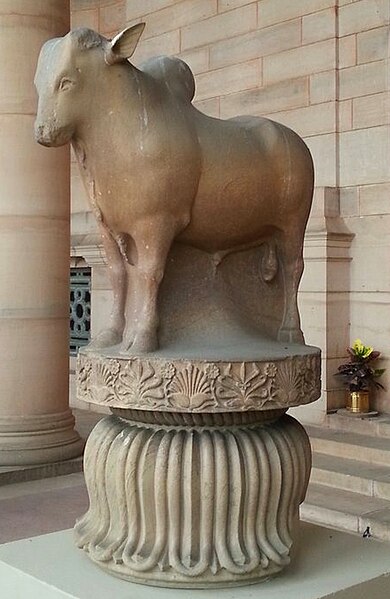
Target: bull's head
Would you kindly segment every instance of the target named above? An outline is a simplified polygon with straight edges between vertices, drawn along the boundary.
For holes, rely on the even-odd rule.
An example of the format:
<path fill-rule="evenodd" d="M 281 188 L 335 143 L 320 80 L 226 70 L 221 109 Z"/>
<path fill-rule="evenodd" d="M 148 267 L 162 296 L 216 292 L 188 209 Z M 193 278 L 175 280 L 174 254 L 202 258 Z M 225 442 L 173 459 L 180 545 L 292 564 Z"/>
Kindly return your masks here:
<path fill-rule="evenodd" d="M 90 105 L 94 103 L 103 72 L 108 66 L 124 62 L 131 57 L 135 50 L 145 25 L 141 23 L 120 32 L 112 41 L 107 39 L 90 29 L 82 28 L 74 30 L 62 38 L 52 39 L 45 43 L 41 50 L 34 82 L 39 96 L 37 116 L 35 123 L 35 137 L 37 142 L 46 146 L 60 146 L 66 144 L 75 136 Z"/>

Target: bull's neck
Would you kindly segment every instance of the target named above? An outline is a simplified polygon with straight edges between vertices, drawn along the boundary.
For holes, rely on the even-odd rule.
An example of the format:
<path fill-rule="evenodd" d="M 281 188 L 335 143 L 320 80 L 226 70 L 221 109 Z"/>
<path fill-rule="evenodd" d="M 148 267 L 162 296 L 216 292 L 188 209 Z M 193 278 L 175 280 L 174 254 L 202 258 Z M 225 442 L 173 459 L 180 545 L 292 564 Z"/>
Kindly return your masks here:
<path fill-rule="evenodd" d="M 127 63 L 106 68 L 98 82 L 88 113 L 84 117 L 82 124 L 78 127 L 73 141 L 73 145 L 81 167 L 96 175 L 98 169 L 105 167 L 115 160 L 118 154 L 118 148 L 127 146 L 131 137 L 137 134 L 141 122 L 145 127 L 153 100 L 153 81 L 150 76 L 140 71 L 132 65 Z"/>

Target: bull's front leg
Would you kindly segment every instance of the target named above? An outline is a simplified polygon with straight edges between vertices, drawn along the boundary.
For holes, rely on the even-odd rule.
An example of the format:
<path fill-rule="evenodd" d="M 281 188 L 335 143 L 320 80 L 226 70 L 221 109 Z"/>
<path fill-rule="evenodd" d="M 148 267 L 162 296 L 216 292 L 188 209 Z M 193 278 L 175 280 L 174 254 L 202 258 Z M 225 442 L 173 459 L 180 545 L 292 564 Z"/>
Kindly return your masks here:
<path fill-rule="evenodd" d="M 137 265 L 133 267 L 135 287 L 132 291 L 132 309 L 126 313 L 133 316 L 127 318 L 122 344 L 122 351 L 127 352 L 131 349 L 131 353 L 144 353 L 153 351 L 158 348 L 158 330 L 159 320 L 157 307 L 158 291 L 164 275 L 167 256 L 175 235 L 175 228 L 173 224 L 150 219 L 147 224 L 138 227 L 133 236 L 137 252 Z"/>
<path fill-rule="evenodd" d="M 125 307 L 127 287 L 127 271 L 124 257 L 121 251 L 118 241 L 107 226 L 103 222 L 99 222 L 99 227 L 107 261 L 108 273 L 109 278 L 113 292 L 113 302 L 108 324 L 108 326 L 101 330 L 89 345 L 90 349 L 108 347 L 121 343 L 125 324 Z"/>

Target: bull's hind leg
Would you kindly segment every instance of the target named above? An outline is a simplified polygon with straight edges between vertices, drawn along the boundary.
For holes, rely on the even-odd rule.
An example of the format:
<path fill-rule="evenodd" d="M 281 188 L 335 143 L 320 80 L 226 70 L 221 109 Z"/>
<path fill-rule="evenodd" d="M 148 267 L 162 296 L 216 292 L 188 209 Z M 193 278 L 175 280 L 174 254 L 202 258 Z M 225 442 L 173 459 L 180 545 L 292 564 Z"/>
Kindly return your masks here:
<path fill-rule="evenodd" d="M 111 232 L 103 222 L 99 222 L 99 226 L 107 261 L 108 271 L 109 278 L 113 292 L 113 302 L 108 324 L 105 328 L 101 330 L 89 345 L 89 349 L 108 347 L 115 345 L 121 342 L 125 323 L 125 307 L 127 284 L 127 275 L 124 256 L 121 251 L 118 239 L 115 239 Z"/>
<path fill-rule="evenodd" d="M 283 319 L 278 335 L 278 340 L 282 342 L 304 344 L 304 337 L 301 329 L 297 298 L 298 289 L 303 270 L 303 234 L 297 229 L 291 229 L 281 235 L 277 243 L 279 256 L 284 284 L 285 305 Z"/>

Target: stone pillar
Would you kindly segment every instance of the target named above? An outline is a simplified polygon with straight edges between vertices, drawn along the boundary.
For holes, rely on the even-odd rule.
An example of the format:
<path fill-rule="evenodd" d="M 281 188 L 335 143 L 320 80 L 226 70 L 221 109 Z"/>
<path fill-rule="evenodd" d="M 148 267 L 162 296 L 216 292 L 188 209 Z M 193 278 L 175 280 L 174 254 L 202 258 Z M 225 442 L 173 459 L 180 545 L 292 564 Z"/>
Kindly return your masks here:
<path fill-rule="evenodd" d="M 354 235 L 349 231 L 340 215 L 339 206 L 339 189 L 332 187 L 315 188 L 311 214 L 306 231 L 304 251 L 305 267 L 299 294 L 300 311 L 306 342 L 322 348 L 322 392 L 320 400 L 312 404 L 294 408 L 290 413 L 304 423 L 321 424 L 325 421 L 327 414 L 345 405 L 345 390 L 334 375 L 343 359 L 350 342 L 350 248 Z"/>
<path fill-rule="evenodd" d="M 0 465 L 17 465 L 50 462 L 71 458 L 81 454 L 82 441 L 74 430 L 74 419 L 68 405 L 68 342 L 69 212 L 70 198 L 69 167 L 69 147 L 49 151 L 35 143 L 33 132 L 37 98 L 33 83 L 38 54 L 45 40 L 65 33 L 69 28 L 69 0 L 2 0 L 0 6 L 0 322 Z"/>

